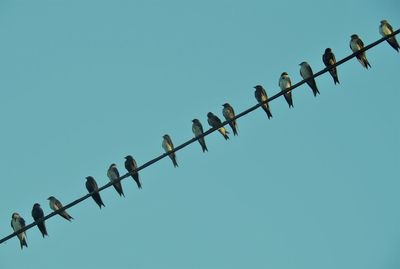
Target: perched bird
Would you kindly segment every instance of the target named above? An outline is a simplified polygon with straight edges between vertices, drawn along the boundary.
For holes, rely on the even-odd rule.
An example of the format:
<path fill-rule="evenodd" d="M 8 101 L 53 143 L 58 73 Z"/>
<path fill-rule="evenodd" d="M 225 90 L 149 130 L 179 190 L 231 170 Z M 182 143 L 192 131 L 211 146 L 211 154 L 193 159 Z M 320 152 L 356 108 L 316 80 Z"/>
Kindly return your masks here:
<path fill-rule="evenodd" d="M 166 153 L 169 153 L 169 157 L 170 157 L 173 163 L 174 167 L 178 167 L 178 164 L 177 164 L 175 152 L 169 152 L 173 150 L 174 150 L 174 146 L 170 137 L 168 134 L 165 134 L 163 137 L 162 147 L 163 147 Z"/>
<path fill-rule="evenodd" d="M 40 205 L 41 204 L 35 203 L 33 206 L 31 214 L 35 222 L 44 217 L 44 213 Z M 42 234 L 43 238 L 44 237 L 49 234 L 47 234 L 47 230 L 45 224 L 45 220 L 38 222 L 37 226 Z"/>
<path fill-rule="evenodd" d="M 63 207 L 63 206 L 60 201 L 53 196 L 51 196 L 47 199 L 49 200 L 49 205 L 52 210 L 56 211 L 61 208 Z M 69 221 L 71 221 L 72 218 L 73 220 L 73 217 L 68 214 L 65 210 L 60 211 L 62 212 L 57 213 L 64 218 Z"/>
<path fill-rule="evenodd" d="M 300 75 L 301 75 L 303 79 L 306 79 L 313 76 L 313 72 L 310 65 L 307 62 L 303 62 L 299 64 L 300 66 Z M 314 78 L 307 80 L 307 84 L 309 85 L 312 90 L 315 97 L 316 97 L 317 94 L 321 94 L 320 93 L 318 89 Z"/>
<path fill-rule="evenodd" d="M 197 119 L 193 119 L 192 122 L 192 131 L 195 136 L 196 137 L 197 137 L 202 134 L 203 134 L 203 128 L 201 122 Z M 202 148 L 203 152 L 208 151 L 205 141 L 204 137 L 202 137 L 198 139 L 198 140 Z"/>
<path fill-rule="evenodd" d="M 331 49 L 332 48 L 326 48 L 325 52 L 322 57 L 324 63 L 326 67 L 329 67 L 335 64 L 336 62 L 335 56 Z M 331 69 L 330 68 L 329 72 L 333 78 L 335 85 L 336 83 L 340 84 L 338 77 L 337 70 L 337 68 L 335 67 Z"/>
<path fill-rule="evenodd" d="M 137 165 L 135 160 L 131 155 L 127 155 L 125 158 L 125 167 L 128 172 L 132 172 L 137 169 Z M 139 176 L 138 172 L 136 172 L 131 175 L 132 179 L 133 178 L 137 185 L 140 190 L 142 187 L 139 177 Z"/>
<path fill-rule="evenodd" d="M 218 128 L 218 131 L 222 134 L 226 141 L 227 140 L 229 139 L 228 133 L 229 135 L 229 133 L 225 128 L 225 127 L 220 125 L 222 124 L 222 123 L 220 119 L 215 115 L 211 112 L 210 111 L 207 115 L 208 119 L 208 122 L 210 126 L 214 128 Z"/>
<path fill-rule="evenodd" d="M 269 120 L 272 116 L 272 114 L 270 110 L 269 103 L 264 103 L 268 98 L 267 94 L 265 90 L 261 85 L 258 85 L 254 87 L 256 89 L 254 95 L 255 93 L 255 97 L 258 102 L 263 104 L 261 106 L 266 113 Z"/>
<path fill-rule="evenodd" d="M 287 89 L 291 87 L 291 82 L 290 78 L 286 72 L 283 72 L 280 77 L 279 82 L 279 86 L 281 89 L 281 91 L 285 91 Z M 292 92 L 290 91 L 286 93 L 285 92 L 284 97 L 289 105 L 289 109 L 291 107 L 293 107 Z"/>
<path fill-rule="evenodd" d="M 12 215 L 11 226 L 15 232 L 25 227 L 25 222 L 23 218 L 17 213 L 13 213 Z M 28 247 L 26 240 L 26 233 L 24 232 L 20 233 L 17 236 L 20 242 L 21 249 L 24 247 L 22 246 Z"/>
<path fill-rule="evenodd" d="M 99 192 L 98 191 L 98 186 L 95 180 L 92 176 L 87 176 L 86 179 L 86 187 L 89 193 L 92 193 L 92 195 L 91 195 L 93 199 L 100 208 L 101 210 L 101 206 L 103 206 L 105 207 L 104 203 L 103 203 Z"/>
<path fill-rule="evenodd" d="M 351 36 L 350 47 L 354 54 L 355 53 L 364 48 L 364 45 L 362 40 L 355 34 L 354 34 Z M 368 61 L 366 55 L 365 51 L 362 52 L 357 54 L 356 56 L 359 61 L 363 67 L 365 67 L 367 70 L 369 66 L 371 69 L 371 66 Z"/>
<path fill-rule="evenodd" d="M 115 182 L 114 181 L 118 179 L 120 177 L 119 172 L 116 166 L 116 164 L 112 163 L 114 164 L 111 164 L 107 172 L 107 175 L 111 182 L 114 182 L 113 185 L 115 189 L 120 196 L 124 196 L 123 190 L 122 186 L 121 181 Z"/>
<path fill-rule="evenodd" d="M 233 107 L 228 103 L 226 103 L 222 105 L 223 107 L 223 115 L 227 121 L 235 117 L 235 113 Z M 233 133 L 235 136 L 238 135 L 237 130 L 237 124 L 236 120 L 232 120 L 234 121 L 229 122 L 229 124 L 232 129 Z"/>
<path fill-rule="evenodd" d="M 391 25 L 389 24 L 387 20 L 382 20 L 380 25 L 379 27 L 379 31 L 382 36 L 385 37 L 393 33 L 393 29 Z M 400 47 L 394 35 L 388 39 L 387 40 L 388 43 L 398 52 L 399 52 Z"/>

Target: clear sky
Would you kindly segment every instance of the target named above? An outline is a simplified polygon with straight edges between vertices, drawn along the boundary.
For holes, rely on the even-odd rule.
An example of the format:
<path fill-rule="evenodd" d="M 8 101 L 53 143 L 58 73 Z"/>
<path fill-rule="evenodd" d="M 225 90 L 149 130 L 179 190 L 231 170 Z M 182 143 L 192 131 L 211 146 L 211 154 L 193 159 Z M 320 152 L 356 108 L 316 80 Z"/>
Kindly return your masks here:
<path fill-rule="evenodd" d="M 12 212 L 18 212 L 31 224 L 31 207 L 36 201 L 49 213 L 47 197 L 54 195 L 65 204 L 85 194 L 85 176 L 92 175 L 101 186 L 108 182 L 105 171 L 114 161 L 124 173 L 123 157 L 131 153 L 140 165 L 162 153 L 162 135 L 169 133 L 176 146 L 192 137 L 191 120 L 198 117 L 207 130 L 206 115 L 210 110 L 221 117 L 222 103 L 228 102 L 239 112 L 255 104 L 253 85 L 262 84 L 270 95 L 278 91 L 278 78 L 283 71 L 289 72 L 293 83 L 300 81 L 299 62 L 308 61 L 315 72 L 323 68 L 321 57 L 326 47 L 331 47 L 339 60 L 349 54 L 350 35 L 356 33 L 368 44 L 380 38 L 378 28 L 380 20 L 387 19 L 396 30 L 400 27 L 399 0 L 377 1 L 126 1 L 1 0 L 0 5 L 0 117 L 1 121 L 0 162 L 2 177 L 0 212 L 0 237 L 11 234 L 10 220 Z M 0 268 L 174 268 L 272 268 L 277 269 L 400 268 L 400 190 L 399 173 L 400 157 L 399 86 L 400 55 L 385 42 L 366 53 L 373 68 L 366 70 L 354 59 L 338 68 L 340 85 L 335 86 L 328 73 L 318 78 L 317 82 L 321 95 L 316 98 L 305 84 L 293 92 L 294 108 L 290 110 L 282 97 L 270 104 L 274 118 L 270 121 L 261 109 L 239 120 L 239 135 L 226 142 L 218 132 L 205 138 L 210 152 L 203 154 L 197 142 L 177 153 L 179 169 L 167 158 L 140 172 L 144 188 L 139 191 L 131 178 L 122 182 L 126 197 L 120 198 L 112 187 L 101 193 L 106 207 L 100 210 L 90 198 L 68 211 L 75 219 L 71 224 L 58 216 L 46 221 L 49 237 L 43 239 L 37 227 L 28 231 L 28 248 L 21 251 L 16 237 L 0 246 Z"/>

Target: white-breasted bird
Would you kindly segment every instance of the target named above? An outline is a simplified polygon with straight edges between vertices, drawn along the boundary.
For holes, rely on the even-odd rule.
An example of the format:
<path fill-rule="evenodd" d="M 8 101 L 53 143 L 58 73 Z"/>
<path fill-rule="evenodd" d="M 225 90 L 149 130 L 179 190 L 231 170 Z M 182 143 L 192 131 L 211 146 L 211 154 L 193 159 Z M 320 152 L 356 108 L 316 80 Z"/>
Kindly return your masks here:
<path fill-rule="evenodd" d="M 50 208 L 54 211 L 56 211 L 63 207 L 62 203 L 56 198 L 53 196 L 48 197 L 49 203 Z M 58 214 L 67 220 L 70 221 L 74 218 L 68 214 L 65 210 L 60 211 Z"/>
<path fill-rule="evenodd" d="M 291 87 L 291 80 L 288 74 L 289 73 L 283 72 L 280 77 L 279 79 L 279 83 L 278 83 L 281 90 L 281 91 L 285 91 L 287 89 Z M 290 107 L 294 107 L 293 105 L 292 92 L 290 91 L 285 93 L 284 92 L 284 97 L 289 106 L 290 109 Z"/>
<path fill-rule="evenodd" d="M 303 79 L 307 79 L 313 76 L 313 72 L 311 67 L 307 62 L 303 62 L 299 64 L 300 66 L 300 75 L 301 75 Z M 314 78 L 312 78 L 306 81 L 306 82 L 312 90 L 313 93 L 316 98 L 317 93 L 318 94 L 320 94 L 320 93 L 318 89 Z"/>
<path fill-rule="evenodd" d="M 192 131 L 195 137 L 197 137 L 203 134 L 203 127 L 201 123 L 198 119 L 193 119 L 192 122 Z M 199 143 L 201 146 L 203 152 L 208 151 L 208 149 L 205 142 L 205 138 L 203 137 L 202 137 L 198 139 Z"/>
<path fill-rule="evenodd" d="M 272 114 L 268 102 L 265 103 L 262 102 L 264 102 L 268 100 L 268 97 L 266 92 L 264 88 L 260 85 L 256 85 L 255 87 L 254 85 L 255 90 L 254 94 L 257 101 L 260 103 L 263 103 L 262 105 L 261 106 L 266 113 L 269 120 L 272 116 Z"/>
<path fill-rule="evenodd" d="M 170 152 L 175 149 L 172 141 L 169 135 L 167 134 L 166 133 L 163 137 L 163 139 L 162 146 L 166 153 L 170 153 L 168 154 L 173 163 L 174 167 L 178 167 L 178 162 L 177 164 L 175 152 Z"/>
<path fill-rule="evenodd" d="M 11 222 L 11 226 L 15 232 L 25 227 L 25 220 L 17 213 L 13 213 L 12 216 Z M 28 247 L 26 240 L 26 233 L 24 232 L 17 234 L 17 236 L 20 242 L 20 246 L 22 250 L 24 246 L 27 247 Z"/>
<path fill-rule="evenodd" d="M 116 182 L 116 181 L 120 176 L 119 172 L 115 163 L 112 163 L 107 171 L 107 175 L 110 181 L 113 182 L 113 185 L 115 189 L 120 196 L 124 196 L 124 194 L 122 186 L 121 181 Z"/>
<path fill-rule="evenodd" d="M 353 34 L 352 36 L 351 34 L 350 47 L 353 52 L 354 53 L 358 52 L 362 49 L 364 48 L 364 44 L 362 40 L 355 34 Z M 356 56 L 361 65 L 367 69 L 372 67 L 371 66 L 367 59 L 365 51 L 358 53 Z"/>
<path fill-rule="evenodd" d="M 235 113 L 233 107 L 228 103 L 226 103 L 221 106 L 223 106 L 223 110 L 222 110 L 224 118 L 227 120 L 233 119 L 235 117 Z M 234 121 L 229 122 L 229 124 L 235 136 L 238 135 L 237 128 L 237 124 L 236 120 L 232 120 Z"/>
<path fill-rule="evenodd" d="M 380 34 L 384 37 L 385 37 L 393 33 L 394 32 L 392 27 L 387 20 L 382 20 L 380 23 L 379 30 Z M 398 53 L 400 51 L 400 47 L 397 41 L 395 36 L 393 36 L 386 40 Z"/>
<path fill-rule="evenodd" d="M 208 122 L 210 126 L 214 128 L 218 128 L 218 130 L 223 137 L 227 140 L 229 139 L 229 135 L 228 137 L 229 132 L 225 129 L 225 127 L 221 125 L 222 123 L 222 121 L 215 115 L 211 112 L 210 111 L 207 115 L 208 119 Z"/>

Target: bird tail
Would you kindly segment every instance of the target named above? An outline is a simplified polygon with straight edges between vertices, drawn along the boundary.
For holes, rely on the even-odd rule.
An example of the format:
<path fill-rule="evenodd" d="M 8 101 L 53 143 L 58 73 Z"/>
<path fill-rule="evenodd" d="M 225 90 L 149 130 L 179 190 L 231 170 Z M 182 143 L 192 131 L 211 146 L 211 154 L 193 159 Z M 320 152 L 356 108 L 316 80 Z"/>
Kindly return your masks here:
<path fill-rule="evenodd" d="M 238 134 L 236 127 L 234 127 L 232 128 L 234 136 L 237 136 Z"/>
<path fill-rule="evenodd" d="M 318 89 L 319 88 L 315 88 L 314 95 L 316 97 L 318 93 L 319 96 L 320 93 Z"/>
<path fill-rule="evenodd" d="M 142 189 L 142 186 L 140 181 L 138 179 L 136 182 L 139 189 Z"/>
<path fill-rule="evenodd" d="M 337 75 L 336 75 L 334 76 L 333 77 L 335 86 L 337 84 L 340 84 L 339 80 Z"/>
<path fill-rule="evenodd" d="M 204 152 L 206 152 L 207 151 L 208 153 L 208 149 L 205 143 L 203 144 L 201 144 L 202 150 Z"/>
<path fill-rule="evenodd" d="M 23 249 L 23 246 L 28 247 L 25 237 L 21 239 L 20 242 L 21 249 Z"/>
<path fill-rule="evenodd" d="M 266 105 L 263 105 L 262 107 L 263 109 L 266 113 L 268 117 L 269 120 L 272 116 L 272 114 L 269 109 Z"/>
<path fill-rule="evenodd" d="M 171 159 L 173 163 L 174 167 L 178 167 L 178 162 L 177 164 L 176 157 L 174 156 L 172 157 L 171 158 Z"/>
<path fill-rule="evenodd" d="M 400 47 L 397 41 L 393 36 L 392 38 L 391 38 L 387 40 L 390 45 L 398 52 L 399 52 L 399 49 Z"/>

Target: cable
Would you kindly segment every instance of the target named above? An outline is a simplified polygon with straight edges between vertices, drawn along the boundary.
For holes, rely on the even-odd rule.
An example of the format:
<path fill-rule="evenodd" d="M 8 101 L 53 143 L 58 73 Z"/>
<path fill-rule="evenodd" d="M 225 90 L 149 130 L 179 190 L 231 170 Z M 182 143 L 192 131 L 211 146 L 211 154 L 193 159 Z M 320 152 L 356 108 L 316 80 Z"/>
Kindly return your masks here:
<path fill-rule="evenodd" d="M 257 109 L 263 104 L 274 100 L 286 93 L 295 89 L 308 81 L 325 73 L 337 66 L 342 64 L 357 56 L 357 55 L 374 47 L 392 37 L 400 33 L 400 29 L 399 29 L 391 34 L 384 37 L 366 46 L 362 49 L 344 58 L 330 66 L 297 83 L 293 85 L 289 88 L 274 95 L 264 102 L 257 104 L 238 114 L 234 118 L 225 121 L 218 127 L 209 129 L 202 134 L 187 141 L 176 147 L 170 152 L 162 154 L 138 167 L 135 171 L 127 173 L 112 182 L 111 181 L 105 185 L 99 188 L 98 193 L 118 182 L 147 167 L 155 163 L 168 156 L 170 153 L 178 151 L 193 143 L 199 139 L 208 135 L 219 129 L 219 127 L 224 126 L 235 120 L 244 116 Z M 18 234 L 32 228 L 39 223 L 48 219 L 56 215 L 62 211 L 72 207 L 91 197 L 93 192 L 79 198 L 59 209 L 34 222 L 15 232 L 1 239 L 0 240 L 0 244 L 4 243 Z"/>

